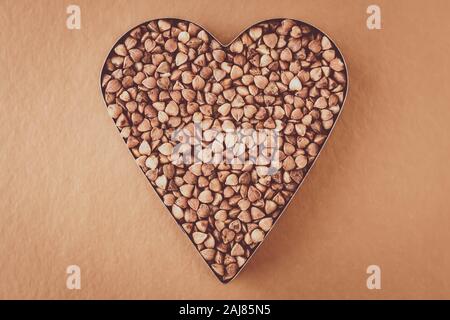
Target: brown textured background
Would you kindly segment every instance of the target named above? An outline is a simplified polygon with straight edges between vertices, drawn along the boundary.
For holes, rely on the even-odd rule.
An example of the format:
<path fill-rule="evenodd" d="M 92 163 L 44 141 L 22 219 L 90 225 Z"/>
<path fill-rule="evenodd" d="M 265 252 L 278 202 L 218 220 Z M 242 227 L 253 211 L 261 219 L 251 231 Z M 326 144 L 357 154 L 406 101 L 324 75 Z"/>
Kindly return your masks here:
<path fill-rule="evenodd" d="M 1 0 L 0 5 L 0 124 L 0 298 L 171 298 L 175 299 L 220 298 L 254 299 L 269 298 L 450 298 L 450 212 L 449 208 L 450 172 L 450 112 L 449 63 L 450 3 L 446 1 L 347 1 L 209 1 L 15 1 Z M 218 282 L 167 212 L 134 162 L 107 113 L 99 88 L 99 75 L 104 59 L 117 38 L 132 27 L 146 20 L 160 17 L 177 17 L 200 23 L 225 44 L 244 29 L 260 20 L 277 17 L 290 17 L 310 22 L 330 35 L 340 47 L 347 61 L 350 75 L 350 91 L 345 108 L 330 140 L 313 170 L 273 232 L 237 279 L 225 286 Z M 65 286 L 65 268 L 75 263 L 82 268 L 82 290 L 69 291 Z M 369 31 L 366 27 L 366 7 L 374 2 L 382 8 L 382 31 Z M 71 3 L 81 5 L 82 30 L 66 30 L 66 6 Z M 365 269 L 372 263 L 382 267 L 382 290 L 367 290 Z"/>

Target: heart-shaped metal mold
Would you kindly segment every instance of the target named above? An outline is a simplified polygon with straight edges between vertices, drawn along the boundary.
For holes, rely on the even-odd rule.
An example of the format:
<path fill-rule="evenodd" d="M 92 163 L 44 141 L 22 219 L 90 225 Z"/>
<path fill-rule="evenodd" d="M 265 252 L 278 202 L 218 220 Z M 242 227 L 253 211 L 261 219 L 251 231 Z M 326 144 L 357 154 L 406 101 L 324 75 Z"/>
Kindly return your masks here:
<path fill-rule="evenodd" d="M 225 283 L 233 279 L 249 260 L 293 198 L 318 156 L 331 132 L 342 109 L 347 93 L 347 69 L 342 55 L 330 38 L 316 28 L 306 23 L 290 19 L 276 19 L 260 22 L 247 29 L 228 45 L 223 45 L 201 27 L 191 22 L 177 19 L 159 19 L 146 22 L 132 29 L 119 39 L 110 52 L 102 69 L 101 88 L 108 111 L 131 153 L 164 204 L 218 278 Z"/>

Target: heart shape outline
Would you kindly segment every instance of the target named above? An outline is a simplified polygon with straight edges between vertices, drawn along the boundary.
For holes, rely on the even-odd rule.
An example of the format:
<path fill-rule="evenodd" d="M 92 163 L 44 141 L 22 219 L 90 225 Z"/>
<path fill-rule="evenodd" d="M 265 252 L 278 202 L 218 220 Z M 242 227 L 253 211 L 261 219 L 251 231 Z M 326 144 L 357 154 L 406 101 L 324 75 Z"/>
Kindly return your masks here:
<path fill-rule="evenodd" d="M 177 27 L 180 23 L 197 27 L 200 31 L 204 31 L 211 40 L 211 42 L 215 41 L 228 57 L 232 45 L 253 28 L 265 25 L 276 25 L 280 26 L 283 21 L 292 21 L 294 25 L 303 27 L 310 28 L 312 34 L 321 36 L 327 38 L 330 43 L 331 49 L 335 51 L 336 59 L 340 60 L 344 69 L 336 73 L 342 73 L 344 78 L 344 82 L 339 84 L 343 86 L 341 91 L 342 97 L 338 103 L 339 110 L 332 117 L 333 122 L 326 135 L 311 163 L 307 163 L 306 169 L 292 194 L 288 199 L 275 218 L 271 226 L 265 233 L 263 240 L 254 247 L 244 262 L 231 277 L 225 278 L 220 276 L 211 266 L 197 247 L 197 251 L 202 257 L 219 280 L 223 283 L 227 283 L 234 279 L 242 270 L 273 229 L 276 223 L 281 216 L 287 209 L 291 201 L 296 195 L 316 161 L 327 142 L 344 107 L 349 88 L 348 79 L 348 69 L 344 58 L 340 50 L 327 34 L 315 27 L 302 21 L 293 19 L 279 18 L 266 20 L 256 23 L 245 29 L 226 45 L 217 40 L 214 35 L 198 24 L 185 20 L 173 18 L 166 18 L 162 19 L 153 19 L 140 24 L 126 32 L 114 45 L 110 51 L 103 65 L 100 80 L 101 91 L 109 112 L 111 116 L 110 108 L 111 103 L 107 101 L 107 85 L 114 77 L 105 81 L 105 76 L 107 76 L 108 62 L 112 57 L 117 56 L 115 49 L 119 44 L 124 44 L 125 40 L 130 37 L 131 33 L 136 29 L 148 26 L 154 22 L 157 26 L 160 21 L 168 22 L 173 27 Z M 147 176 L 153 189 L 156 193 L 163 204 L 171 214 L 169 207 L 165 202 L 162 195 L 159 193 L 157 188 Z M 193 244 L 195 244 L 189 233 L 183 227 L 171 213 L 178 225 L 187 235 Z M 122 129 L 117 125 L 117 118 L 112 117 L 120 134 Z M 136 161 L 138 159 L 133 153 L 132 147 L 130 150 Z M 122 104 L 122 113 L 127 111 Z M 144 169 L 140 166 L 141 169 L 145 175 Z M 127 139 L 123 136 L 125 142 L 127 143 Z M 158 170 L 162 168 L 158 165 Z M 297 61 L 305 61 L 301 59 Z M 131 123 L 132 127 L 135 124 Z"/>

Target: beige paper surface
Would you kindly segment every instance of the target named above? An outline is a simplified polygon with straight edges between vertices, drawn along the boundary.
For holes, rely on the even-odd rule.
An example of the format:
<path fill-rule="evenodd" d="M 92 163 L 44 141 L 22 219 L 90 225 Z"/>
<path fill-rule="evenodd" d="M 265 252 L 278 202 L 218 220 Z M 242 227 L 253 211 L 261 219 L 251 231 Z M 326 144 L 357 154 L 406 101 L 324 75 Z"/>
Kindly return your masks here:
<path fill-rule="evenodd" d="M 447 17 L 450 5 L 447 1 L 376 1 L 382 10 L 382 30 L 370 31 L 366 26 L 368 1 L 80 1 L 0 1 L 1 52 L 0 118 L 0 298 L 57 298 L 70 299 L 91 298 L 228 299 L 361 298 L 450 298 L 449 206 L 450 172 L 448 161 L 450 154 L 448 60 L 450 23 Z M 309 22 L 330 35 L 344 54 L 349 68 L 350 90 L 345 107 L 333 134 L 304 184 L 274 230 L 243 271 L 230 285 L 220 284 L 170 216 L 133 160 L 107 113 L 99 88 L 99 75 L 105 58 L 115 41 L 130 28 L 146 20 L 162 17 L 182 18 L 200 24 L 225 44 L 244 29 L 258 21 L 270 18 L 289 17 Z M 81 290 L 67 290 L 66 285 L 66 267 L 73 264 L 80 265 L 82 274 Z M 81 6 L 82 30 L 67 30 L 65 23 L 68 4 Z M 382 269 L 382 290 L 368 290 L 366 268 L 374 263 Z"/>

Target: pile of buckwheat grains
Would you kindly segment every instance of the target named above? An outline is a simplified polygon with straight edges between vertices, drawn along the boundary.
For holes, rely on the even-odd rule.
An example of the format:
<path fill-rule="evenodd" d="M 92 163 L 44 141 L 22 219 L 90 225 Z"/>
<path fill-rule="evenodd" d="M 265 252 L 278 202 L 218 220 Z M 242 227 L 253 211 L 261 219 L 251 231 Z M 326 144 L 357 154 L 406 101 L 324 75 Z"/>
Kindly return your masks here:
<path fill-rule="evenodd" d="M 302 22 L 285 19 L 272 20 L 260 23 L 246 30 L 226 48 L 200 27 L 187 21 L 167 19 L 147 22 L 130 31 L 117 42 L 106 60 L 102 74 L 101 84 L 108 111 L 137 162 L 160 197 L 178 223 L 188 235 L 204 259 L 223 283 L 232 280 L 265 237 L 296 191 L 326 140 L 343 105 L 347 87 L 347 72 L 341 55 L 333 43 L 320 31 Z M 211 144 L 218 131 L 233 132 L 240 129 L 273 130 L 277 132 L 276 141 L 277 151 L 266 150 L 267 154 L 276 154 L 278 160 L 271 164 L 277 168 L 276 173 L 268 174 L 268 161 L 253 163 L 208 163 L 206 154 L 198 155 L 202 161 L 187 163 L 173 161 L 172 156 L 177 141 L 173 139 L 173 133 L 180 129 L 192 134 L 197 123 L 203 131 L 202 146 Z M 236 140 L 226 138 L 223 146 L 214 145 L 215 150 L 234 150 Z"/>

